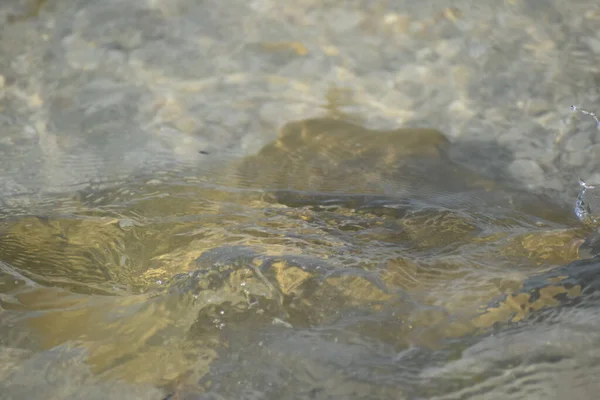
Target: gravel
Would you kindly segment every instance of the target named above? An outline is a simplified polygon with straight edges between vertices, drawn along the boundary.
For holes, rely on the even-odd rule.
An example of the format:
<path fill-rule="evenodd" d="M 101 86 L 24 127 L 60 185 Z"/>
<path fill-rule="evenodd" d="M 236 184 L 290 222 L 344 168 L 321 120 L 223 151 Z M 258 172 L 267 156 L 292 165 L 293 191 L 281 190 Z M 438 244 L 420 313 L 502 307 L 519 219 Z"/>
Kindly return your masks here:
<path fill-rule="evenodd" d="M 14 0 L 0 4 L 0 126 L 4 132 L 0 141 L 0 193 L 6 195 L 60 191 L 90 182 L 176 163 L 200 167 L 204 161 L 197 150 L 228 150 L 238 155 L 255 151 L 274 137 L 285 122 L 338 112 L 372 128 L 425 127 L 441 129 L 453 143 L 453 158 L 473 168 L 509 180 L 534 190 L 558 192 L 563 200 L 571 199 L 578 189 L 576 176 L 590 176 L 599 169 L 594 147 L 599 133 L 592 118 L 570 110 L 570 104 L 600 110 L 599 90 L 600 6 L 593 1 L 486 1 L 424 2 L 398 1 L 234 0 L 229 1 L 157 0 L 148 1 Z M 331 98 L 343 98 L 331 108 Z"/>

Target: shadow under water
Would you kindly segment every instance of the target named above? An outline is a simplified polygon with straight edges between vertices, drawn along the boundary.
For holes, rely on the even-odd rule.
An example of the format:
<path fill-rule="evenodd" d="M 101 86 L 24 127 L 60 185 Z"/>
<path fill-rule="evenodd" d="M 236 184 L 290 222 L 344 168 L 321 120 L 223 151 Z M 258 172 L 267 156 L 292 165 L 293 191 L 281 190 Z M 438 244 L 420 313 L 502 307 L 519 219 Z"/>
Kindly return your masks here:
<path fill-rule="evenodd" d="M 74 398 L 106 394 L 106 384 L 121 398 L 344 398 L 469 398 L 485 392 L 492 398 L 541 398 L 556 375 L 568 370 L 580 383 L 579 359 L 588 371 L 599 368 L 595 358 L 599 319 L 595 317 L 596 260 L 577 261 L 579 248 L 590 231 L 567 210 L 544 198 L 491 181 L 449 160 L 449 144 L 440 132 L 424 129 L 377 131 L 326 118 L 287 123 L 277 140 L 265 146 L 258 154 L 198 172 L 175 170 L 136 179 L 117 187 L 54 197 L 49 211 L 6 218 L 0 222 L 0 359 L 11 367 L 0 368 L 1 393 L 32 398 L 41 390 Z M 594 333 L 583 343 L 577 338 L 593 327 Z M 506 374 L 519 377 L 507 387 Z"/>

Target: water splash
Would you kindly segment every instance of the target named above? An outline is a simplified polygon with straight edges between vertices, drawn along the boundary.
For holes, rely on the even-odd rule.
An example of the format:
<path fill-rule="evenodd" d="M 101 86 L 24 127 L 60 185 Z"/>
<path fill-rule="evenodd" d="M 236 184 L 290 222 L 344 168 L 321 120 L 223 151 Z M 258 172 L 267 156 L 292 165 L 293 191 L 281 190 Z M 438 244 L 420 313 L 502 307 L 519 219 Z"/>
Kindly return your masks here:
<path fill-rule="evenodd" d="M 588 222 L 595 223 L 596 221 L 591 215 L 591 211 L 589 206 L 584 198 L 585 194 L 588 189 L 595 189 L 595 186 L 586 184 L 582 179 L 579 179 L 580 190 L 577 198 L 574 211 L 578 219 L 582 222 Z"/>
<path fill-rule="evenodd" d="M 595 189 L 595 186 L 586 184 L 580 177 L 579 179 L 580 190 L 575 204 L 574 211 L 577 217 L 581 222 L 588 223 L 596 223 L 597 221 L 591 216 L 591 212 L 590 208 L 588 204 L 584 199 L 585 194 L 588 189 Z M 582 113 L 582 114 L 591 116 L 596 122 L 598 127 L 600 128 L 600 120 L 598 116 L 593 112 L 582 109 L 572 104 L 571 109 L 574 111 Z"/>
<path fill-rule="evenodd" d="M 577 111 L 583 114 L 588 115 L 594 118 L 599 128 L 600 128 L 600 120 L 598 116 L 593 112 L 588 111 L 584 109 L 582 109 L 574 105 L 572 105 L 571 108 L 573 111 Z"/>

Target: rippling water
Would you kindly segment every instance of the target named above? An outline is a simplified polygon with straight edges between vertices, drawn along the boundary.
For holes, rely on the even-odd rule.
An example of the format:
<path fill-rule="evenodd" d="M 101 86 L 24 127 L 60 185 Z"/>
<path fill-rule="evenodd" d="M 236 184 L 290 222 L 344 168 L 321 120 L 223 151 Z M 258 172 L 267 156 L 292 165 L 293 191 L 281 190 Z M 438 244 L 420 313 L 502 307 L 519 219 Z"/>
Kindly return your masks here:
<path fill-rule="evenodd" d="M 424 398 L 475 398 L 488 391 L 490 398 L 540 398 L 563 384 L 590 389 L 590 372 L 597 370 L 598 324 L 594 259 L 578 261 L 578 248 L 590 231 L 569 211 L 545 199 L 486 179 L 448 160 L 448 143 L 441 133 L 431 130 L 374 131 L 328 118 L 287 123 L 276 141 L 265 146 L 258 154 L 225 162 L 222 154 L 206 154 L 213 167 L 173 168 L 106 187 L 53 196 L 35 214 L 3 210 L 7 216 L 0 223 L 0 358 L 7 367 L 0 368 L 8 396 L 27 396 L 55 386 L 68 398 L 91 398 L 97 388 L 122 386 L 120 396 L 151 398 Z"/>

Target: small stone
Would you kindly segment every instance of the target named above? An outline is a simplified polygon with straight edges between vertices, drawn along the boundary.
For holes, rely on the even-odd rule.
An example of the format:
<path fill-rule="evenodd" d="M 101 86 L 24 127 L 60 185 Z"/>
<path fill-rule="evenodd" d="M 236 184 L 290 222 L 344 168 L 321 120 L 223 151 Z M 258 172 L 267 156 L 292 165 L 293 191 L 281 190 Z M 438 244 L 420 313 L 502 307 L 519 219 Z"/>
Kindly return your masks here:
<path fill-rule="evenodd" d="M 552 107 L 551 105 L 547 100 L 538 98 L 534 98 L 529 100 L 525 106 L 527 112 L 531 115 L 541 115 L 546 113 L 550 111 Z"/>
<path fill-rule="evenodd" d="M 581 167 L 585 165 L 588 161 L 587 157 L 584 153 L 577 151 L 573 152 L 570 152 L 566 153 L 564 157 L 564 161 L 571 167 Z"/>
<path fill-rule="evenodd" d="M 385 15 L 384 16 L 383 21 L 385 25 L 394 24 L 399 20 L 399 18 L 398 14 L 393 13 L 389 13 Z"/>
<path fill-rule="evenodd" d="M 593 173 L 593 174 L 584 178 L 582 177 L 585 181 L 585 183 L 592 186 L 596 186 L 600 185 L 600 173 Z"/>
<path fill-rule="evenodd" d="M 575 152 L 580 153 L 586 151 L 592 145 L 590 137 L 590 131 L 578 131 L 577 133 L 568 138 L 565 142 L 565 150 L 569 152 Z"/>
<path fill-rule="evenodd" d="M 531 188 L 540 186 L 544 180 L 544 172 L 537 162 L 532 160 L 524 159 L 519 159 L 512 162 L 508 167 L 508 171 L 514 178 L 527 184 Z"/>
<path fill-rule="evenodd" d="M 135 224 L 133 220 L 129 219 L 122 219 L 120 220 L 119 221 L 119 227 L 122 229 L 126 229 L 135 226 Z"/>
<path fill-rule="evenodd" d="M 331 23 L 328 27 L 337 34 L 350 31 L 356 28 L 360 24 L 363 19 L 364 15 L 358 11 L 346 10 L 339 9 L 334 11 L 330 14 L 328 16 Z"/>
<path fill-rule="evenodd" d="M 598 38 L 593 37 L 589 37 L 585 39 L 585 40 L 592 51 L 592 52 L 596 54 L 600 54 L 600 39 Z"/>
<path fill-rule="evenodd" d="M 476 115 L 472 108 L 462 100 L 458 99 L 450 103 L 448 107 L 448 111 L 454 116 L 467 120 L 472 118 Z"/>

